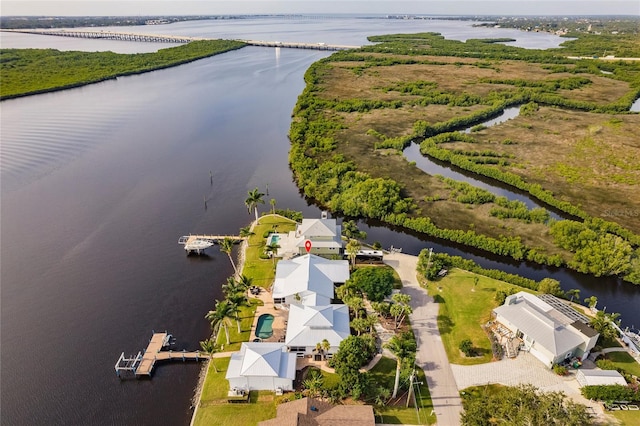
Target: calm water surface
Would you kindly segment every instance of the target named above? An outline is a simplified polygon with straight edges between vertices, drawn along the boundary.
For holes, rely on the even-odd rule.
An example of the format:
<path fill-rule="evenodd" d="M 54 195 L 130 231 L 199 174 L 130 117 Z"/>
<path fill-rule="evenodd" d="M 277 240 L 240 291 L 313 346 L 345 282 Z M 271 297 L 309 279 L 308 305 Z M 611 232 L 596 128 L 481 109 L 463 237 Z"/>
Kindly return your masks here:
<path fill-rule="evenodd" d="M 112 369 L 121 351 L 132 354 L 145 347 L 152 330 L 168 330 L 177 337 L 176 349 L 195 349 L 210 331 L 203 316 L 221 296 L 220 286 L 233 271 L 226 256 L 213 249 L 207 257 L 186 257 L 176 238 L 190 232 L 234 232 L 251 221 L 243 202 L 249 189 L 267 187 L 279 206 L 300 210 L 310 217 L 319 217 L 319 210 L 300 197 L 287 164 L 288 143 L 287 136 L 292 108 L 304 85 L 302 76 L 309 65 L 328 54 L 323 52 L 249 47 L 175 68 L 109 81 L 66 91 L 0 102 L 2 117 L 0 163 L 1 191 L 1 239 L 2 425 L 70 424 L 126 424 L 171 425 L 188 424 L 191 414 L 190 403 L 200 366 L 178 363 L 157 367 L 152 380 L 119 381 Z M 462 23 L 449 21 L 325 20 L 262 20 L 233 22 L 196 22 L 154 27 L 157 33 L 353 44 L 365 43 L 365 34 L 437 30 L 457 38 L 496 36 Z M 427 247 L 472 257 L 486 265 L 513 269 L 531 275 L 566 277 L 565 288 L 582 287 L 586 296 L 594 292 L 612 309 L 640 323 L 632 307 L 640 304 L 637 288 L 616 284 L 600 289 L 606 282 L 530 265 L 505 262 L 446 243 L 429 240 L 371 223 L 365 224 L 370 240 L 401 247 L 414 254 Z M 1 34 L 2 47 L 49 47 L 37 43 L 58 43 L 57 48 L 91 50 L 86 43 L 96 41 L 30 36 L 28 42 Z M 94 50 L 155 49 L 159 46 L 106 41 Z M 518 32 L 523 44 L 549 46 L 560 39 Z"/>

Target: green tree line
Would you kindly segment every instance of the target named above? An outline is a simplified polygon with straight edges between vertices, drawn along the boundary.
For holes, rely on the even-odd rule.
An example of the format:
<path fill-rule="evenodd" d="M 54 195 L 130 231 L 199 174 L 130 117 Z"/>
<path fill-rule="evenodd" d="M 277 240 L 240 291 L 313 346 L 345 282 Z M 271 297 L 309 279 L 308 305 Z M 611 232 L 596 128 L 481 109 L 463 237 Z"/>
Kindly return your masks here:
<path fill-rule="evenodd" d="M 243 47 L 245 43 L 228 40 L 202 40 L 175 47 L 162 49 L 152 53 L 122 54 L 107 52 L 60 51 L 52 49 L 0 49 L 0 99 L 5 99 L 80 86 L 122 76 L 136 74 L 178 65 Z"/>

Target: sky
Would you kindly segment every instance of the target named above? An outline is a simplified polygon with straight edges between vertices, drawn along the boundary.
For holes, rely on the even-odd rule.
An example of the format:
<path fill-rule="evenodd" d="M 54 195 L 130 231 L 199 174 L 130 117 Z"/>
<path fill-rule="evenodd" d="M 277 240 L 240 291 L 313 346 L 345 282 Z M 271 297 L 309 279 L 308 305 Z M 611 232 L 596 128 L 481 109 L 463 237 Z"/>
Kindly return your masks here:
<path fill-rule="evenodd" d="M 64 0 L 3 0 L 0 4 L 0 16 L 23 15 L 50 16 L 121 16 L 255 14 L 308 13 L 320 14 L 339 13 L 382 14 L 472 15 L 631 15 L 640 16 L 640 0 L 499 0 L 495 1 L 479 0 L 402 0 L 398 1 L 354 0 L 329 1 L 319 0 L 246 0 L 224 1 L 196 0 Z"/>

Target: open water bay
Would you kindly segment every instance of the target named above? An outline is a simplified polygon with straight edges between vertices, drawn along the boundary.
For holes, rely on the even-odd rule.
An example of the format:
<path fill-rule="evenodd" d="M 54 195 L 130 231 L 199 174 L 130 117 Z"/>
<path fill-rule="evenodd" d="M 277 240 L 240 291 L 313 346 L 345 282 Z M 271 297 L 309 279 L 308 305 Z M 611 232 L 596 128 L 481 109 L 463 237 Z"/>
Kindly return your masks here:
<path fill-rule="evenodd" d="M 167 330 L 177 338 L 175 349 L 195 350 L 210 331 L 204 315 L 221 295 L 220 286 L 233 271 L 226 255 L 213 248 L 206 257 L 187 257 L 176 239 L 187 233 L 235 233 L 252 219 L 243 204 L 248 190 L 258 187 L 266 193 L 265 200 L 276 199 L 278 207 L 302 210 L 307 217 L 319 217 L 319 208 L 308 205 L 295 186 L 287 163 L 289 119 L 297 97 L 304 87 L 303 75 L 308 66 L 330 53 L 314 51 L 250 47 L 169 69 L 127 77 L 74 89 L 0 102 L 2 116 L 0 162 L 1 194 L 1 379 L 2 425 L 64 424 L 69 425 L 186 425 L 191 417 L 190 403 L 200 367 L 194 363 L 159 365 L 152 379 L 119 381 L 113 367 L 121 352 L 132 355 L 145 347 L 153 330 Z M 337 18 L 332 20 L 268 18 L 238 21 L 201 21 L 154 27 L 156 33 L 232 38 L 358 44 L 366 43 L 365 35 L 395 32 L 439 31 L 453 38 L 512 36 L 528 47 L 551 47 L 561 40 L 545 35 L 471 28 L 469 22 Z M 442 242 L 431 241 L 372 223 L 366 225 L 370 241 L 378 240 L 416 254 L 425 246 L 471 257 L 489 266 L 517 270 L 526 275 L 550 275 L 562 279 L 564 288 L 583 287 L 583 297 L 593 294 L 630 323 L 640 323 L 636 309 L 640 302 L 639 289 L 556 270 L 503 261 Z M 20 38 L 2 35 L 3 47 L 49 47 L 58 40 L 63 49 L 86 49 L 89 41 L 24 35 Z M 97 48 L 129 51 L 135 46 L 112 41 Z M 118 31 L 149 32 L 149 28 L 125 27 Z M 598 294 L 598 286 L 610 285 Z"/>

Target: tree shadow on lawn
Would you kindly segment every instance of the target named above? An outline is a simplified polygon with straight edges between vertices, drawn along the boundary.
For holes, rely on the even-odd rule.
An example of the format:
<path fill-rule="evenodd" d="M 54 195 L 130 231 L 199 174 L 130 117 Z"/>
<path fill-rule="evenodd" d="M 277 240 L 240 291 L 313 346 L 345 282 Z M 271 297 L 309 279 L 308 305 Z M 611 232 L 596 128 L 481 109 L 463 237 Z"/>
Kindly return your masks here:
<path fill-rule="evenodd" d="M 437 319 L 440 330 L 440 334 L 450 334 L 455 324 L 448 316 L 444 315 L 438 315 Z"/>

